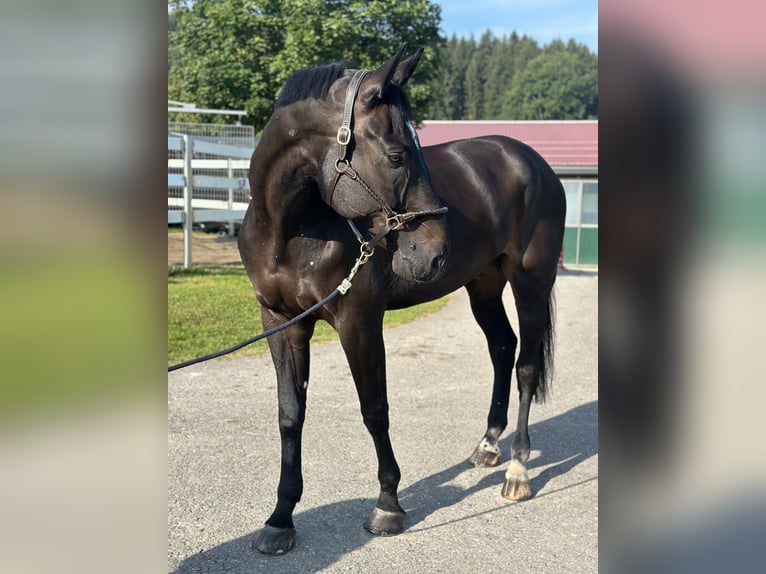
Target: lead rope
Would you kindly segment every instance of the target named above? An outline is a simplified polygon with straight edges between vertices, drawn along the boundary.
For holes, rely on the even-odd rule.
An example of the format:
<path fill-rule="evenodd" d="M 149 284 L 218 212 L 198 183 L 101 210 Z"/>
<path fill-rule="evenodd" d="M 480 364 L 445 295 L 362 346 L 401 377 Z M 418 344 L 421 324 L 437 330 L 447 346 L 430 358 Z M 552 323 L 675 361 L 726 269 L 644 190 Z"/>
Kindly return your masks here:
<path fill-rule="evenodd" d="M 180 369 L 229 354 L 244 347 L 275 334 L 298 322 L 319 309 L 340 295 L 345 295 L 352 286 L 352 282 L 360 267 L 366 263 L 374 251 L 374 245 L 370 246 L 369 242 L 362 242 L 360 249 L 360 254 L 347 277 L 326 297 L 295 317 L 276 327 L 226 349 L 185 361 L 168 367 L 168 373 Z"/>

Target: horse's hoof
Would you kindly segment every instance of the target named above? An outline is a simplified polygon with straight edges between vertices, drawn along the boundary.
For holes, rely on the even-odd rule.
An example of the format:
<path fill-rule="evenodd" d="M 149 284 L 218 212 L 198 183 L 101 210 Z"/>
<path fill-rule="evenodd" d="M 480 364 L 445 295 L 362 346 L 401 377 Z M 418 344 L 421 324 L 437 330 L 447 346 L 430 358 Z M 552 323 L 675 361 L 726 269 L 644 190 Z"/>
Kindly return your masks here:
<path fill-rule="evenodd" d="M 273 555 L 281 555 L 291 550 L 294 546 L 296 533 L 295 528 L 279 528 L 266 525 L 256 536 L 251 545 L 254 549 L 264 554 Z"/>
<path fill-rule="evenodd" d="M 528 480 L 522 481 L 518 481 L 510 479 L 506 479 L 502 489 L 502 496 L 507 499 L 511 500 L 520 501 L 528 499 L 532 497 L 532 493 L 529 481 Z"/>
<path fill-rule="evenodd" d="M 474 467 L 494 467 L 499 463 L 500 457 L 499 452 L 486 449 L 479 444 L 467 461 Z"/>
<path fill-rule="evenodd" d="M 512 460 L 506 473 L 505 480 L 502 490 L 502 496 L 507 499 L 520 501 L 528 499 L 532 497 L 532 493 L 526 469 L 523 464 L 516 460 Z"/>
<path fill-rule="evenodd" d="M 406 515 L 404 511 L 396 512 L 383 510 L 375 506 L 369 515 L 363 527 L 372 534 L 384 536 L 396 535 L 402 532 Z"/>

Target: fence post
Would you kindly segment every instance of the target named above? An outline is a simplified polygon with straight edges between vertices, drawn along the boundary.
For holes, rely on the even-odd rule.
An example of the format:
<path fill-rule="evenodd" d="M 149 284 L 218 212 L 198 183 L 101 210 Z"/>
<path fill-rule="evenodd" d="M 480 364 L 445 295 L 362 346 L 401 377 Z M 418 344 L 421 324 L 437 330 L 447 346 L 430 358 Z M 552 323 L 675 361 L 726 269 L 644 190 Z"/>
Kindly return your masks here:
<path fill-rule="evenodd" d="M 233 177 L 232 158 L 227 158 L 227 177 L 232 180 Z M 231 210 L 233 209 L 233 200 L 234 192 L 233 188 L 228 188 L 228 209 Z M 229 220 L 228 225 L 228 236 L 233 238 L 234 234 L 235 221 L 233 220 Z"/>
<path fill-rule="evenodd" d="M 191 265 L 192 247 L 193 214 L 192 203 L 193 179 L 192 165 L 193 147 L 193 138 L 187 134 L 183 134 L 183 157 L 184 161 L 183 172 L 185 183 L 183 194 L 184 199 L 183 216 L 184 250 L 184 267 L 187 268 Z"/>

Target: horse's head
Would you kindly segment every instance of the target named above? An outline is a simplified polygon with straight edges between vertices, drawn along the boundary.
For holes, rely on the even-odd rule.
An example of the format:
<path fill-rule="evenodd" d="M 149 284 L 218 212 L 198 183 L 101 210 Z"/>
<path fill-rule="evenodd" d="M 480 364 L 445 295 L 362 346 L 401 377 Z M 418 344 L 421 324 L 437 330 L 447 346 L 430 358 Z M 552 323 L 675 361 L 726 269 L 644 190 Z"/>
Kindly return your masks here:
<path fill-rule="evenodd" d="M 445 211 L 434 193 L 415 130 L 411 122 L 409 105 L 402 88 L 413 72 L 422 54 L 422 49 L 410 58 L 401 61 L 404 45 L 396 55 L 376 70 L 369 72 L 361 71 L 336 81 L 329 93 L 337 111 L 333 119 L 337 128 L 336 140 L 319 163 L 318 183 L 324 200 L 339 214 L 356 222 L 372 236 L 391 228 L 386 237 L 386 247 L 392 254 L 392 271 L 403 279 L 421 282 L 433 280 L 443 267 L 449 248 Z"/>

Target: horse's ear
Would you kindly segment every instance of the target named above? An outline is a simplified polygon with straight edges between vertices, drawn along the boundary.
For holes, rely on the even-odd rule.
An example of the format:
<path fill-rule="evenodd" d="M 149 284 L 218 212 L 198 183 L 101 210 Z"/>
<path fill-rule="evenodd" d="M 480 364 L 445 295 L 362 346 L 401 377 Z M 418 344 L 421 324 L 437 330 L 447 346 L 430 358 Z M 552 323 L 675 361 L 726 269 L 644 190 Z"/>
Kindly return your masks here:
<path fill-rule="evenodd" d="M 420 60 L 425 49 L 420 48 L 414 55 L 403 61 L 398 64 L 396 71 L 393 77 L 392 82 L 400 86 L 401 87 L 405 85 L 411 76 Z"/>
<path fill-rule="evenodd" d="M 388 88 L 397 70 L 403 53 L 406 47 L 404 43 L 395 55 L 376 70 L 370 73 L 364 80 L 360 94 L 360 98 L 363 103 L 368 104 L 372 103 L 378 99 L 383 99 Z"/>

